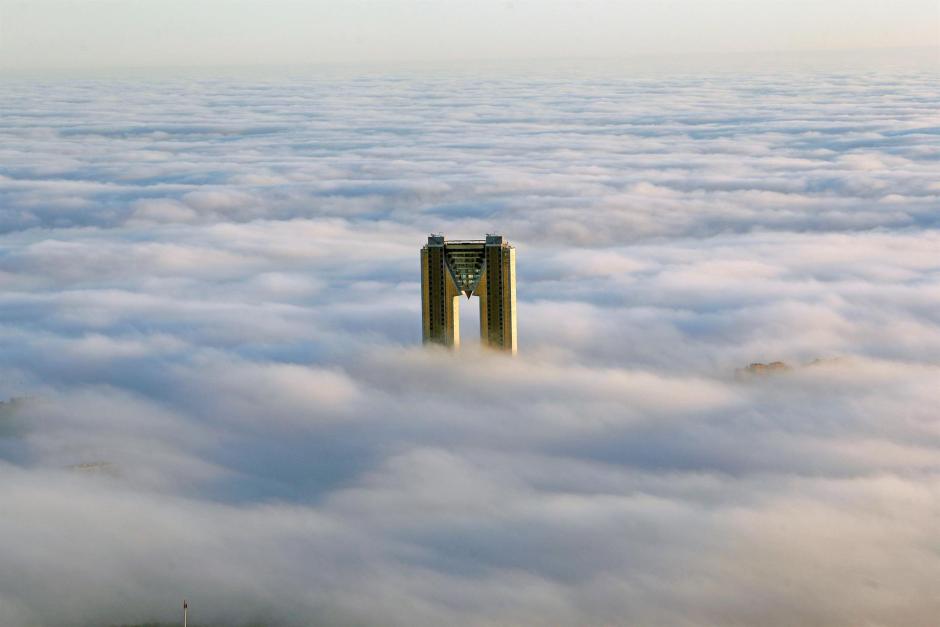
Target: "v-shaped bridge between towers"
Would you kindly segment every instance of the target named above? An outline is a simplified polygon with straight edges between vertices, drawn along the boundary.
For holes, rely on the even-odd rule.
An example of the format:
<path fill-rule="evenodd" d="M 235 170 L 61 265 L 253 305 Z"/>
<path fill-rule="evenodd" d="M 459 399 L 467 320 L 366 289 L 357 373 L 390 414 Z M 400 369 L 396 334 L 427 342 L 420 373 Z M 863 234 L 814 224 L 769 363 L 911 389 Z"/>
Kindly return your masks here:
<path fill-rule="evenodd" d="M 423 339 L 425 343 L 434 343 L 456 348 L 460 344 L 459 323 L 459 297 L 462 292 L 468 299 L 475 295 L 479 298 L 481 343 L 486 347 L 515 353 L 517 348 L 516 296 L 515 281 L 515 249 L 499 235 L 487 235 L 485 240 L 446 240 L 443 235 L 431 235 L 421 251 Z"/>

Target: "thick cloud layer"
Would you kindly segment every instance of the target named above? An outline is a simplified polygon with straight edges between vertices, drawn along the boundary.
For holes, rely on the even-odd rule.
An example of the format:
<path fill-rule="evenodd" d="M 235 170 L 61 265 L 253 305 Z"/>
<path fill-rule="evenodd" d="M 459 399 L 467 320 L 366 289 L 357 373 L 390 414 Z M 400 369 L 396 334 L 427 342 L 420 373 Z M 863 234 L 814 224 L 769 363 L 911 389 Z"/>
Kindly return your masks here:
<path fill-rule="evenodd" d="M 9 80 L 0 98 L 0 396 L 21 399 L 0 406 L 0 625 L 76 627 L 174 619 L 185 596 L 199 622 L 375 625 L 932 625 L 938 613 L 940 486 L 940 120 L 937 69 L 898 69 L 890 73 L 863 71 L 641 76 L 625 74 L 369 76 L 356 78 Z M 472 311 L 460 354 L 421 348 L 417 252 L 429 230 L 461 238 L 502 231 L 518 249 L 520 353 L 515 359 L 481 353 L 473 344 Z M 750 362 L 784 360 L 791 369 L 764 376 L 737 371 Z"/>

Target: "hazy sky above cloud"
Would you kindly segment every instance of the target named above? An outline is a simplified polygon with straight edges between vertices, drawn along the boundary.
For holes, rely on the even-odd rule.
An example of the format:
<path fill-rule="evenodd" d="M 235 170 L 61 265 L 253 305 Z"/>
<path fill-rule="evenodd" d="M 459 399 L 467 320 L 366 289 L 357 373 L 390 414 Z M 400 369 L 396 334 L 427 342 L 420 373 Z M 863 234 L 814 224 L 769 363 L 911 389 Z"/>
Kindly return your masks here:
<path fill-rule="evenodd" d="M 720 625 L 933 626 L 938 612 L 940 489 L 940 122 L 938 69 L 918 62 L 891 68 L 655 74 L 582 69 L 385 75 L 374 73 L 5 80 L 0 106 L 0 399 L 23 398 L 0 409 L 0 626 L 79 627 L 178 620 L 181 598 L 190 599 L 194 621 L 241 625 L 255 617 L 286 625 Z M 465 349 L 456 355 L 420 347 L 419 248 L 430 230 L 465 239 L 500 230 L 517 246 L 520 353 L 515 359 L 481 354 L 474 347 L 474 300 L 463 304 Z M 772 377 L 735 376 L 749 362 L 781 359 L 794 369 Z"/>
<path fill-rule="evenodd" d="M 940 45 L 940 8 L 935 0 L 601 0 L 309 0 L 0 0 L 0 68 L 74 67 L 372 63 L 406 60 L 428 62 L 467 59 L 622 57 L 630 55 L 743 51 L 852 49 Z"/>

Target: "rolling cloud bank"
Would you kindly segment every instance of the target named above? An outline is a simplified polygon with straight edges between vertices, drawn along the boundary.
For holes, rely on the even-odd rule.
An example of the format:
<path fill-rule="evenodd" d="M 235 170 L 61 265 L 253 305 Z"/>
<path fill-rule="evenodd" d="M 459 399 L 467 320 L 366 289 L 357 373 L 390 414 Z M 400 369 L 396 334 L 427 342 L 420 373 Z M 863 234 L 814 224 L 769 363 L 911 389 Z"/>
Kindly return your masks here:
<path fill-rule="evenodd" d="M 933 625 L 940 610 L 940 228 L 940 82 L 935 68 L 890 71 L 530 76 L 361 76 L 353 78 L 5 80 L 0 101 L 0 387 L 0 412 L 0 625 L 74 627 L 174 620 L 185 595 L 199 624 L 267 620 L 286 625 Z M 465 238 L 500 231 L 518 248 L 520 354 L 515 360 L 474 349 L 471 311 L 460 354 L 421 348 L 418 250 L 430 230 Z M 751 362 L 778 360 L 791 368 L 764 376 L 737 371 Z"/>

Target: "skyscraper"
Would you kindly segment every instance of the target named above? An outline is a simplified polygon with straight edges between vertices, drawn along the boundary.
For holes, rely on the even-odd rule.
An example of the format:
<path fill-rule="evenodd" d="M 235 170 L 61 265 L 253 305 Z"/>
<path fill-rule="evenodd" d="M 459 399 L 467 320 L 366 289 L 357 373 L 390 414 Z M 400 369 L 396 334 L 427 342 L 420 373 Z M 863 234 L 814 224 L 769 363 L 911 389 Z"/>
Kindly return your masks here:
<path fill-rule="evenodd" d="M 516 295 L 515 276 L 515 249 L 499 235 L 487 235 L 485 240 L 446 240 L 443 235 L 431 235 L 421 251 L 423 339 L 425 343 L 435 343 L 457 348 L 460 342 L 459 323 L 459 299 L 462 292 L 468 299 L 474 295 L 479 297 L 481 343 L 486 347 L 515 353 L 517 349 Z"/>

